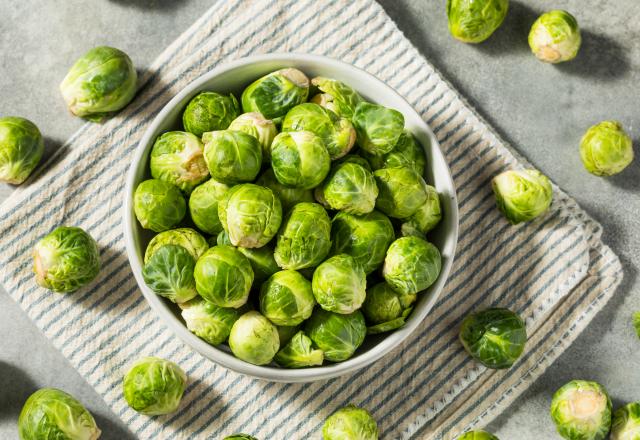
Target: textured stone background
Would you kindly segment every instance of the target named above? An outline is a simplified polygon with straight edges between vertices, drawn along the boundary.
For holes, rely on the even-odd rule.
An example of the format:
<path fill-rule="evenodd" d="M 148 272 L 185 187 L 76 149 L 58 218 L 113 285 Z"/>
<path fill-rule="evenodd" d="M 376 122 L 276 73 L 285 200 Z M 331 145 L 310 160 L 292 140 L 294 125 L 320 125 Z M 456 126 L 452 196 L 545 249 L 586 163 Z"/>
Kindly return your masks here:
<path fill-rule="evenodd" d="M 383 0 L 379 1 L 412 42 L 498 131 L 503 137 L 571 195 L 604 226 L 604 240 L 622 257 L 626 278 L 613 300 L 563 356 L 510 408 L 487 428 L 503 439 L 534 440 L 558 438 L 547 413 L 552 392 L 567 381 L 576 378 L 594 379 L 607 386 L 615 404 L 640 399 L 640 386 L 635 373 L 640 362 L 640 342 L 634 334 L 630 321 L 633 310 L 640 310 L 640 239 L 640 159 L 621 175 L 607 180 L 591 176 L 583 170 L 578 153 L 578 141 L 587 127 L 604 119 L 618 119 L 625 125 L 640 150 L 640 117 L 638 112 L 640 73 L 640 2 L 633 0 L 606 2 L 599 0 L 512 0 L 510 13 L 503 26 L 486 42 L 476 47 L 454 41 L 447 32 L 444 0 Z M 121 48 L 133 58 L 137 66 L 144 68 L 174 39 L 211 5 L 212 0 L 1 0 L 0 9 L 0 115 L 21 115 L 34 121 L 45 135 L 48 151 L 54 150 L 83 123 L 67 114 L 57 86 L 76 57 L 95 45 L 106 44 Z M 106 439 L 133 438 L 86 383 L 40 333 L 8 295 L 0 291 L 0 439 L 17 438 L 16 421 L 23 402 L 34 389 L 46 386 L 63 388 L 83 401 L 96 417 Z M 530 26 L 539 13 L 552 8 L 564 8 L 575 14 L 583 30 L 583 47 L 578 59 L 559 67 L 540 64 L 529 52 L 526 40 Z M 0 185 L 0 200 L 10 196 L 12 187 Z"/>

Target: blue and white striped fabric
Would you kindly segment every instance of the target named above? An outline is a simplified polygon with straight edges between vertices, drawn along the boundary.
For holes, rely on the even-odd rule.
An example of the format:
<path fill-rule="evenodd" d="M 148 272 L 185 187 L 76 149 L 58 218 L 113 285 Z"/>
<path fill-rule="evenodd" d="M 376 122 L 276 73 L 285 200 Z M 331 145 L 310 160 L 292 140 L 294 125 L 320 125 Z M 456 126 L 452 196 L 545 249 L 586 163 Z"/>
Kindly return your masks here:
<path fill-rule="evenodd" d="M 137 99 L 122 113 L 103 125 L 88 124 L 77 132 L 54 159 L 4 204 L 0 212 L 0 280 L 10 294 L 140 439 L 220 438 L 233 432 L 246 432 L 264 440 L 320 438 L 321 422 L 335 409 L 350 402 L 368 408 L 378 420 L 382 439 L 401 438 L 451 439 L 464 429 L 485 424 L 513 400 L 563 351 L 611 297 L 623 274 L 617 257 L 600 241 L 600 227 L 557 187 L 551 211 L 543 218 L 517 228 L 506 223 L 494 207 L 489 179 L 499 171 L 524 165 L 420 55 L 374 1 L 254 0 L 220 0 L 160 56 L 150 68 Z M 384 80 L 409 100 L 436 133 L 454 176 L 459 197 L 461 234 L 455 263 L 446 288 L 435 308 L 409 341 L 373 365 L 348 377 L 310 384 L 279 384 L 250 379 L 219 367 L 185 346 L 158 320 L 138 290 L 126 258 L 121 221 L 122 191 L 131 155 L 148 124 L 167 101 L 192 80 L 223 62 L 252 54 L 285 51 L 305 52 L 327 55 L 357 65 Z M 103 268 L 97 280 L 90 286 L 71 295 L 56 295 L 37 286 L 31 271 L 31 251 L 37 239 L 60 224 L 81 226 L 99 241 Z M 469 359 L 455 339 L 461 317 L 470 311 L 493 305 L 509 307 L 525 317 L 530 337 L 525 355 L 508 371 L 489 371 Z M 142 355 L 156 355 L 176 361 L 188 374 L 189 382 L 180 411 L 164 417 L 145 417 L 130 410 L 121 396 L 121 378 L 128 364 Z"/>

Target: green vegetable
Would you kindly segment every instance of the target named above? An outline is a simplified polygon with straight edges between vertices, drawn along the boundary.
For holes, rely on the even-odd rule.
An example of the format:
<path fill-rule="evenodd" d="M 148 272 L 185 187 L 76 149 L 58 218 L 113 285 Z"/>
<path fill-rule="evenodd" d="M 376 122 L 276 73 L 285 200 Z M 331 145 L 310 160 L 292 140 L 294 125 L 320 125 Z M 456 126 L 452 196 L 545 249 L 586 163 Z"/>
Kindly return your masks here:
<path fill-rule="evenodd" d="M 349 314 L 360 308 L 365 299 L 366 291 L 366 276 L 364 270 L 350 255 L 340 254 L 329 258 L 317 267 L 313 274 L 312 285 L 313 295 L 320 306 L 327 311 L 344 314 Z"/>
<path fill-rule="evenodd" d="M 198 137 L 190 133 L 177 131 L 172 131 L 163 134 L 156 139 L 150 155 L 150 166 L 151 174 L 154 179 L 159 179 L 176 186 L 186 193 L 191 193 L 196 186 L 203 182 L 210 176 L 203 154 L 203 146 Z"/>
<path fill-rule="evenodd" d="M 376 156 L 376 155 L 366 153 L 365 151 L 362 152 L 370 164 L 373 170 L 384 168 L 410 167 L 417 173 L 422 176 L 425 172 L 426 160 L 425 152 L 423 148 L 411 133 L 405 130 L 400 136 L 392 150 L 385 154 Z"/>
<path fill-rule="evenodd" d="M 268 119 L 276 120 L 285 116 L 288 110 L 306 101 L 308 97 L 309 89 L 309 79 L 299 70 L 292 68 L 286 68 L 271 73 L 257 80 L 246 88 L 242 94 L 242 105 L 244 112 L 258 112 Z"/>
<path fill-rule="evenodd" d="M 182 117 L 184 129 L 189 132 L 200 137 L 203 133 L 208 132 L 227 129 L 231 123 L 240 113 L 240 108 L 236 98 L 232 94 L 225 96 L 218 93 L 206 91 L 208 92 L 202 92 L 192 98 L 185 109 Z"/>
<path fill-rule="evenodd" d="M 44 388 L 35 392 L 28 398 L 23 407 L 18 420 L 18 432 L 21 440 L 43 440 L 47 439 L 74 440 L 95 440 L 100 437 L 101 432 L 91 414 L 80 402 L 70 395 L 60 390 L 49 388 Z"/>
<path fill-rule="evenodd" d="M 182 303 L 194 298 L 197 294 L 193 272 L 195 267 L 195 260 L 188 250 L 181 246 L 177 245 L 164 245 L 155 251 L 143 268 L 143 277 L 149 288 L 159 295 L 167 298 L 175 303 Z"/>
<path fill-rule="evenodd" d="M 624 170 L 634 160 L 634 152 L 631 138 L 627 135 L 620 123 L 615 121 L 605 121 L 590 127 L 582 139 L 580 146 L 580 153 L 584 166 L 590 173 L 600 176 L 609 176 L 617 174 Z"/>
<path fill-rule="evenodd" d="M 321 263 L 329 252 L 331 245 L 330 235 L 331 229 L 331 222 L 327 213 L 318 203 L 299 203 L 293 207 L 286 216 L 277 237 L 277 242 L 274 255 L 277 264 L 284 269 L 300 269 L 314 267 Z"/>
<path fill-rule="evenodd" d="M 640 402 L 634 402 L 621 407 L 613 413 L 613 418 L 610 440 L 640 440 Z"/>
<path fill-rule="evenodd" d="M 321 308 L 316 308 L 308 321 L 305 324 L 305 332 L 317 347 L 324 352 L 324 358 L 335 363 L 349 359 L 363 342 L 366 335 L 366 325 L 362 313 L 358 310 L 350 314 L 340 314 L 327 311 Z"/>
<path fill-rule="evenodd" d="M 223 196 L 231 187 L 214 179 L 211 179 L 196 187 L 190 195 L 188 205 L 191 218 L 196 226 L 202 231 L 208 234 L 218 234 L 222 232 L 223 228 L 218 215 L 218 205 Z"/>
<path fill-rule="evenodd" d="M 263 162 L 268 162 L 270 157 L 270 148 L 274 138 L 277 134 L 277 130 L 273 121 L 265 118 L 259 113 L 253 112 L 243 114 L 234 119 L 229 126 L 229 130 L 242 131 L 256 138 L 261 146 Z"/>
<path fill-rule="evenodd" d="M 363 101 L 362 97 L 353 89 L 342 82 L 324 77 L 314 77 L 311 82 L 315 86 L 323 93 L 315 96 L 311 101 L 320 105 L 330 110 L 339 116 L 349 119 L 353 117 L 356 108 L 359 103 Z"/>
<path fill-rule="evenodd" d="M 196 298 L 186 303 L 181 304 L 182 311 L 181 313 L 188 329 L 196 335 L 212 345 L 217 345 L 221 344 L 227 340 L 233 325 L 240 315 L 236 309 L 219 307 L 213 304 L 198 298 Z"/>
<path fill-rule="evenodd" d="M 468 315 L 463 321 L 460 329 L 459 338 L 465 349 L 471 356 L 488 368 L 497 369 L 503 369 L 511 367 L 521 355 L 527 340 L 526 328 L 524 322 L 517 314 L 506 309 L 493 308 Z"/>
<path fill-rule="evenodd" d="M 366 274 L 370 274 L 383 263 L 387 250 L 395 238 L 393 226 L 390 220 L 383 214 L 377 211 L 373 211 L 363 216 L 357 216 L 343 212 L 338 212 L 332 220 L 331 233 L 332 246 L 330 254 L 347 254 L 353 257 L 358 264 L 362 266 Z"/>
<path fill-rule="evenodd" d="M 509 0 L 447 0 L 447 13 L 450 32 L 454 38 L 466 43 L 479 43 L 484 41 L 492 35 L 500 26 L 503 22 L 507 14 L 509 4 Z"/>
<path fill-rule="evenodd" d="M 33 253 L 34 269 L 37 285 L 60 293 L 72 292 L 86 285 L 96 278 L 100 270 L 100 256 L 97 244 L 91 236 L 79 227 L 72 227 L 60 226 L 45 236 L 35 245 Z"/>
<path fill-rule="evenodd" d="M 368 334 L 375 334 L 393 330 L 402 327 L 405 323 L 408 316 L 411 312 L 417 297 L 416 293 L 410 294 L 402 294 L 393 290 L 389 284 L 382 282 L 367 290 L 365 300 L 362 306 L 363 313 L 367 321 L 370 325 L 368 328 Z"/>
<path fill-rule="evenodd" d="M 376 208 L 391 217 L 402 219 L 410 217 L 414 214 L 427 202 L 428 192 L 427 186 L 422 177 L 411 168 L 403 167 L 398 168 L 380 169 L 374 172 L 374 175 L 379 192 L 378 198 L 376 200 Z"/>
<path fill-rule="evenodd" d="M 377 424 L 369 412 L 364 409 L 352 405 L 348 405 L 340 409 L 327 418 L 323 426 L 322 434 L 324 440 L 378 440 L 378 431 Z"/>
<path fill-rule="evenodd" d="M 17 185 L 23 183 L 29 176 L 41 160 L 44 150 L 44 143 L 40 132 L 36 125 L 26 119 L 19 117 L 2 117 L 0 120 L 0 182 L 4 182 Z"/>
<path fill-rule="evenodd" d="M 411 216 L 403 223 L 401 228 L 403 235 L 415 235 L 410 232 L 412 231 L 417 231 L 421 234 L 426 234 L 438 225 L 442 218 L 441 206 L 439 196 L 435 188 L 429 185 L 426 185 L 426 190 L 427 198 L 424 204 Z"/>
<path fill-rule="evenodd" d="M 395 291 L 405 294 L 411 294 L 420 292 L 431 286 L 438 278 L 441 268 L 441 256 L 439 250 L 432 244 L 423 239 L 416 237 L 401 237 L 393 242 L 387 251 L 382 272 L 385 279 Z"/>
<path fill-rule="evenodd" d="M 141 182 L 137 187 L 134 194 L 134 210 L 136 217 L 143 228 L 152 230 L 156 232 L 161 232 L 172 228 L 182 221 L 186 213 L 186 202 L 181 192 L 176 186 L 158 179 L 152 179 Z"/>
<path fill-rule="evenodd" d="M 162 232 L 156 235 L 149 243 L 145 252 L 144 263 L 147 264 L 154 253 L 160 248 L 166 245 L 179 245 L 186 249 L 196 261 L 204 254 L 209 247 L 209 245 L 203 236 L 193 229 L 187 228 L 179 228 Z"/>
<path fill-rule="evenodd" d="M 499 440 L 497 437 L 485 431 L 479 430 L 470 431 L 460 436 L 457 440 Z"/>
<path fill-rule="evenodd" d="M 279 338 L 277 329 L 266 317 L 255 311 L 249 311 L 240 317 L 233 325 L 229 338 L 229 345 L 234 355 L 240 359 L 255 365 L 264 365 L 270 363 L 273 358 L 276 354 L 279 348 Z"/>
<path fill-rule="evenodd" d="M 197 260 L 194 273 L 198 293 L 206 300 L 220 307 L 238 308 L 244 305 L 247 301 L 254 276 L 250 263 L 244 255 L 232 246 L 221 245 L 212 247 L 208 250 Z"/>
<path fill-rule="evenodd" d="M 549 63 L 558 63 L 571 60 L 576 57 L 581 45 L 581 34 L 577 21 L 569 12 L 562 10 L 553 10 L 542 15 L 535 21 L 531 28 L 528 39 L 529 45 L 533 53 L 539 60 Z"/>
<path fill-rule="evenodd" d="M 254 278 L 256 282 L 261 283 L 272 275 L 281 270 L 274 258 L 274 251 L 272 247 L 268 245 L 266 245 L 260 248 L 250 248 L 236 247 L 249 261 L 254 273 Z M 223 232 L 218 235 L 217 240 L 217 245 L 232 245 L 225 230 Z"/>
<path fill-rule="evenodd" d="M 398 111 L 380 105 L 364 102 L 360 102 L 356 108 L 352 121 L 356 131 L 358 145 L 365 151 L 373 155 L 382 155 L 391 152 L 394 148 L 403 132 L 404 126 L 404 116 Z"/>
<path fill-rule="evenodd" d="M 125 375 L 123 382 L 123 391 L 124 397 L 130 407 L 140 413 L 147 415 L 160 415 L 172 413 L 179 407 L 185 388 L 187 377 L 181 368 L 174 363 L 157 357 L 145 357 L 136 361 Z"/>
<path fill-rule="evenodd" d="M 231 242 L 234 246 L 241 246 L 247 248 L 258 248 L 264 246 L 276 235 L 282 221 L 282 207 L 280 201 L 273 191 L 268 188 L 252 184 L 242 184 L 231 188 L 223 197 L 218 206 L 219 219 L 223 227 L 228 234 Z"/>
<path fill-rule="evenodd" d="M 330 156 L 321 138 L 308 131 L 297 131 L 277 134 L 271 146 L 271 163 L 276 179 L 285 186 L 304 189 L 311 189 L 319 185 L 327 175 L 330 169 Z"/>
<path fill-rule="evenodd" d="M 575 380 L 566 384 L 556 391 L 553 397 L 551 405 L 551 416 L 560 435 L 567 440 L 604 440 L 610 431 L 612 403 L 605 389 L 599 383 L 580 380 Z"/>
<path fill-rule="evenodd" d="M 351 162 L 344 162 L 336 166 L 331 172 L 320 188 L 322 198 L 331 209 L 340 210 L 352 214 L 360 215 L 370 213 L 374 209 L 378 193 L 378 189 L 373 174 L 367 169 L 359 164 Z"/>
<path fill-rule="evenodd" d="M 276 326 L 278 332 L 280 344 L 281 347 L 288 343 L 299 330 L 301 326 Z"/>
<path fill-rule="evenodd" d="M 633 324 L 638 338 L 640 338 L 640 312 L 635 312 L 633 315 Z"/>
<path fill-rule="evenodd" d="M 305 335 L 303 331 L 298 331 L 274 357 L 274 361 L 279 365 L 286 368 L 299 368 L 322 365 L 324 357 L 322 350 L 313 348 L 311 339 Z"/>
<path fill-rule="evenodd" d="M 123 52 L 112 47 L 101 46 L 90 50 L 74 63 L 59 87 L 70 111 L 77 116 L 99 122 L 110 114 L 123 108 L 133 99 L 136 91 L 137 73 L 130 58 Z"/>
<path fill-rule="evenodd" d="M 240 433 L 238 434 L 233 434 L 230 436 L 225 437 L 223 440 L 259 440 L 252 436 L 247 434 Z"/>
<path fill-rule="evenodd" d="M 204 133 L 202 137 L 204 144 L 204 156 L 211 176 L 222 183 L 231 184 L 253 181 L 259 173 L 262 162 L 262 149 L 256 138 L 242 131 L 221 130 Z"/>
<path fill-rule="evenodd" d="M 354 144 L 356 139 L 356 134 L 352 124 L 348 119 L 339 117 L 331 111 L 315 103 L 303 103 L 289 110 L 284 119 L 282 126 L 282 131 L 308 131 L 312 132 L 321 138 L 332 160 L 339 158 L 347 154 Z"/>
<path fill-rule="evenodd" d="M 498 208 L 504 215 L 508 221 L 514 224 L 532 220 L 544 213 L 552 203 L 553 191 L 549 179 L 537 170 L 511 170 L 504 172 L 493 178 L 492 184 Z"/>
<path fill-rule="evenodd" d="M 269 168 L 257 179 L 256 184 L 269 188 L 277 195 L 281 202 L 284 212 L 288 211 L 295 205 L 302 202 L 313 202 L 314 200 L 313 195 L 311 190 L 289 187 L 282 184 L 277 180 L 272 169 Z"/>
<path fill-rule="evenodd" d="M 315 305 L 315 301 L 310 282 L 300 274 L 293 270 L 284 270 L 274 274 L 262 285 L 259 296 L 260 310 L 264 316 L 268 318 L 274 324 L 280 326 L 297 326 L 310 317 Z"/>

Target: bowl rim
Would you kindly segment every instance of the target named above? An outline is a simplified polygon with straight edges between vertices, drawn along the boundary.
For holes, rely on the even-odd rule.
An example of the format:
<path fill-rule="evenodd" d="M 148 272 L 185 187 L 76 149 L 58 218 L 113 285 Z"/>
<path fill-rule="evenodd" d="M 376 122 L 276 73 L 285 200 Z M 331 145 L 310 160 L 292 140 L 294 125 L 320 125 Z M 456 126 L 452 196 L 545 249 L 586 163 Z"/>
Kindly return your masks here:
<path fill-rule="evenodd" d="M 459 217 L 456 191 L 449 167 L 435 135 L 429 126 L 408 101 L 386 83 L 370 73 L 354 65 L 321 55 L 288 52 L 254 55 L 226 62 L 205 73 L 188 84 L 166 103 L 146 129 L 135 150 L 126 179 L 126 184 L 123 194 L 123 215 L 122 219 L 127 256 L 136 281 L 146 300 L 164 324 L 186 344 L 206 358 L 230 370 L 256 378 L 276 382 L 309 382 L 329 379 L 351 373 L 374 363 L 406 340 L 421 324 L 434 306 L 446 283 L 455 255 L 459 231 Z M 177 318 L 166 303 L 146 286 L 142 276 L 142 265 L 136 249 L 135 230 L 136 220 L 132 204 L 134 188 L 137 178 L 137 168 L 154 141 L 155 133 L 174 109 L 187 97 L 216 77 L 231 70 L 263 62 L 290 64 L 301 62 L 329 65 L 336 69 L 349 70 L 358 75 L 362 75 L 379 87 L 379 94 L 393 95 L 394 99 L 401 100 L 413 114 L 423 132 L 429 136 L 433 150 L 437 151 L 444 166 L 443 176 L 450 191 L 451 211 L 446 214 L 453 219 L 447 240 L 449 245 L 447 251 L 450 256 L 444 263 L 427 303 L 417 317 L 415 308 L 406 324 L 388 335 L 369 350 L 345 361 L 322 366 L 297 369 L 290 369 L 253 365 L 207 343 L 189 331 L 184 323 Z"/>

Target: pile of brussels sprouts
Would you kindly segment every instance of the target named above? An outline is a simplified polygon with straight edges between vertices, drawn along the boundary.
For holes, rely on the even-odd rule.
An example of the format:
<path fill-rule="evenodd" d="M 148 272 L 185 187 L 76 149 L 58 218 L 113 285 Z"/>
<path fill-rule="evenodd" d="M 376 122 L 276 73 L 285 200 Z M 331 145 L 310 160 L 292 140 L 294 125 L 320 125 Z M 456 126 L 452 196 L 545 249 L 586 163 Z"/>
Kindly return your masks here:
<path fill-rule="evenodd" d="M 134 212 L 141 226 L 157 233 L 150 241 L 144 255 L 143 277 L 150 290 L 177 304 L 188 329 L 213 346 L 227 343 L 234 356 L 258 366 L 274 362 L 283 368 L 302 368 L 350 359 L 368 335 L 388 332 L 403 327 L 420 293 L 434 284 L 441 270 L 441 252 L 425 237 L 443 218 L 438 193 L 422 179 L 427 159 L 423 148 L 404 126 L 404 116 L 398 111 L 365 101 L 353 88 L 337 80 L 321 77 L 310 79 L 302 72 L 291 67 L 267 74 L 246 87 L 239 102 L 234 95 L 208 91 L 197 94 L 187 103 L 182 116 L 183 131 L 169 131 L 157 137 L 149 155 L 149 179 L 139 183 L 134 194 Z"/>

